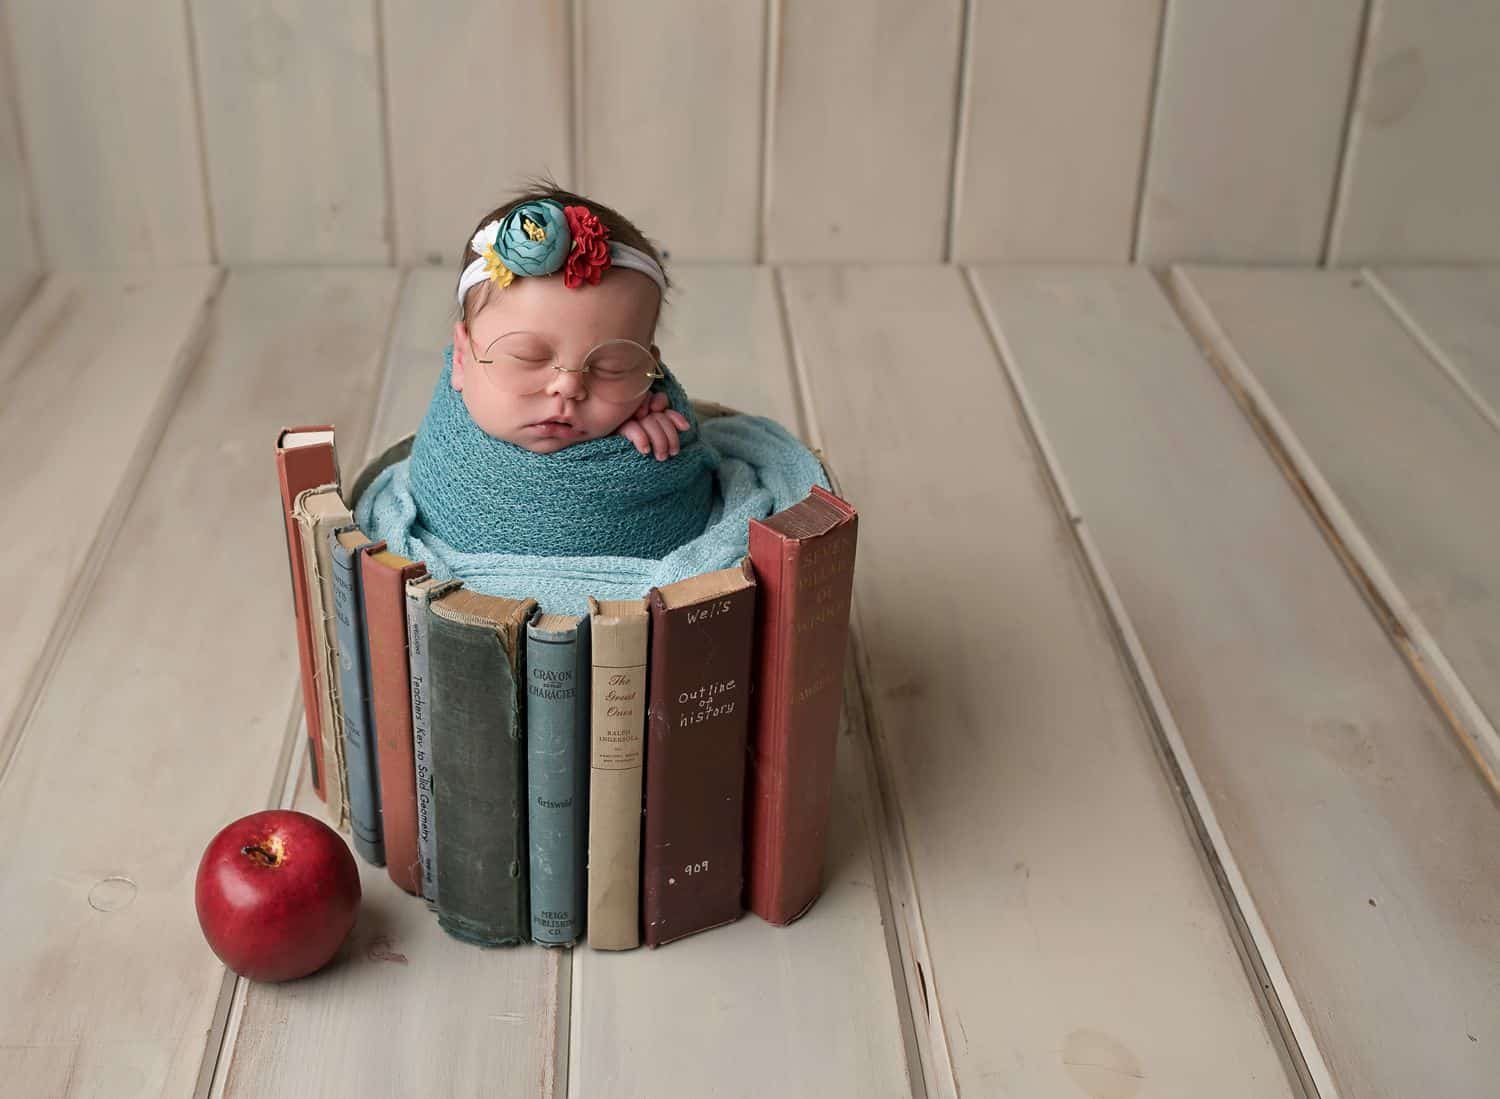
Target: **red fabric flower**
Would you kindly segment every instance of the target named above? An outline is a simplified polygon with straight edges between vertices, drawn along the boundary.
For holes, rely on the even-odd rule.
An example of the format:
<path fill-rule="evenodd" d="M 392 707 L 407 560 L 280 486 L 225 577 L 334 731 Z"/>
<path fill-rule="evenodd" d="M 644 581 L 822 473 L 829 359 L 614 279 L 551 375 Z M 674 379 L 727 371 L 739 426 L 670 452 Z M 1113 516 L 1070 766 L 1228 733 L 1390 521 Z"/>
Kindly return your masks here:
<path fill-rule="evenodd" d="M 572 245 L 564 266 L 564 283 L 567 288 L 578 288 L 586 282 L 592 285 L 598 285 L 603 272 L 610 264 L 607 227 L 585 205 L 563 207 L 572 236 Z"/>

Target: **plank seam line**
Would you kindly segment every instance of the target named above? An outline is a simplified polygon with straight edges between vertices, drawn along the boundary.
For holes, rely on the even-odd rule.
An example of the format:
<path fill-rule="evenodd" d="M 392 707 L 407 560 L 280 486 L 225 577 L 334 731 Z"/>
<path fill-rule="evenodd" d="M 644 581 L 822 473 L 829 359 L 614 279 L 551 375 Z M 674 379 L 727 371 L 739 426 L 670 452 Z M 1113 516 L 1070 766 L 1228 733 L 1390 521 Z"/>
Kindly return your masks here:
<path fill-rule="evenodd" d="M 193 1093 L 194 1099 L 219 1099 L 226 1089 L 228 1072 L 232 1064 L 249 983 L 224 966 L 221 989 L 206 1039 L 196 1086 Z M 300 679 L 293 692 L 268 800 L 274 808 L 291 809 L 295 798 L 298 774 L 306 755 L 307 738 L 304 732 Z"/>
<path fill-rule="evenodd" d="M 576 192 L 586 191 L 586 182 L 582 179 L 584 142 L 585 48 L 583 0 L 570 0 L 565 9 L 568 21 L 569 54 L 568 102 L 567 107 L 570 135 L 568 147 L 569 168 L 567 186 Z"/>
<path fill-rule="evenodd" d="M 388 262 L 394 266 L 400 262 L 397 227 L 393 154 L 390 112 L 389 68 L 386 47 L 384 0 L 373 0 L 372 17 L 375 52 L 374 60 L 376 72 L 378 126 L 382 145 L 382 166 L 384 173 L 384 215 Z"/>
<path fill-rule="evenodd" d="M 755 249 L 755 262 L 766 264 L 770 247 L 770 207 L 773 195 L 773 164 L 775 117 L 781 79 L 782 46 L 781 41 L 783 13 L 780 0 L 765 0 L 764 55 L 762 67 L 760 192 L 758 196 Z"/>
<path fill-rule="evenodd" d="M 23 106 L 21 102 L 21 84 L 16 68 L 13 27 L 5 12 L 0 9 L 0 60 L 7 78 L 0 92 L 9 92 L 7 108 L 16 137 L 18 180 L 25 200 L 27 224 L 31 239 L 31 259 L 40 270 L 38 274 L 46 274 L 49 265 L 42 234 L 42 220 L 39 199 L 31 164 Z"/>
<path fill-rule="evenodd" d="M 871 741 L 870 718 L 865 702 L 865 682 L 860 672 L 857 643 L 852 643 L 845 662 L 846 682 L 841 696 L 850 749 L 856 753 L 861 780 L 859 794 L 879 914 L 889 976 L 907 1060 L 906 1076 L 912 1099 L 926 1099 L 941 1086 L 936 1080 L 930 1088 L 927 1073 L 933 1069 L 932 1058 L 922 1047 L 912 1006 L 925 995 L 921 988 L 913 989 L 913 981 L 921 978 L 923 966 L 915 962 L 916 950 L 912 950 L 915 972 L 905 966 L 903 953 L 905 924 L 896 911 L 890 865 L 896 855 L 887 849 L 886 803 L 881 796 Z M 943 1096 L 956 1095 L 956 1084 L 943 1089 Z M 914 892 L 914 884 L 902 887 L 907 894 Z M 858 628 L 858 619 L 852 616 L 851 627 Z"/>
<path fill-rule="evenodd" d="M 1224 331 L 1182 267 L 1171 268 L 1168 296 L 1214 369 L 1249 420 L 1380 623 L 1444 722 L 1450 727 L 1496 796 L 1500 796 L 1500 737 L 1449 662 L 1343 504 Z"/>
<path fill-rule="evenodd" d="M 543 1060 L 540 1094 L 544 1099 L 565 1099 L 570 1085 L 571 1021 L 571 993 L 573 949 L 544 948 L 549 956 L 545 966 L 548 988 L 548 1000 L 546 1008 L 546 1022 L 550 1024 L 552 1039 L 548 1057 Z"/>
<path fill-rule="evenodd" d="M 968 121 L 972 106 L 973 31 L 976 18 L 974 0 L 960 0 L 959 35 L 957 69 L 955 76 L 953 121 L 951 131 L 946 229 L 942 260 L 949 264 L 955 259 L 959 214 L 959 202 L 962 174 L 966 166 Z"/>
<path fill-rule="evenodd" d="M 194 1099 L 217 1099 L 224 1094 L 242 1019 L 248 982 L 226 969 L 223 981 L 232 989 L 228 1010 L 224 1010 L 224 993 L 222 989 L 213 1024 L 207 1036 Z M 307 737 L 303 731 L 302 688 L 299 671 L 297 684 L 291 690 L 291 700 L 269 794 L 266 799 L 276 808 L 287 809 L 292 807 L 306 755 Z M 409 281 L 410 269 L 401 268 L 396 270 L 396 283 L 379 350 L 380 362 L 371 406 L 364 423 L 364 463 L 377 455 L 379 442 L 373 435 L 375 427 L 383 425 L 383 413 L 389 400 L 393 340 L 398 320 L 403 292 Z"/>
<path fill-rule="evenodd" d="M 1168 42 L 1167 31 L 1173 0 L 1164 0 L 1160 11 L 1151 81 L 1148 93 L 1148 109 L 1143 130 L 1134 209 L 1132 215 L 1131 238 L 1129 249 L 1129 262 L 1140 263 L 1145 220 L 1146 195 L 1150 179 L 1150 166 L 1161 96 L 1161 79 Z"/>
<path fill-rule="evenodd" d="M 203 207 L 205 242 L 207 246 L 209 263 L 219 263 L 221 248 L 217 236 L 217 225 L 213 207 L 213 195 L 209 165 L 209 153 L 206 141 L 206 127 L 203 114 L 203 102 L 199 55 L 190 0 L 182 0 L 188 71 L 188 91 L 192 98 L 195 138 L 198 154 L 198 174 Z"/>
<path fill-rule="evenodd" d="M 892 912 L 899 902 L 905 918 L 894 921 L 898 946 L 906 953 L 891 960 L 893 972 L 898 969 L 907 995 L 897 1000 L 904 1031 L 909 1025 L 908 1049 L 917 1053 L 916 1080 L 922 1082 L 923 1098 L 957 1099 L 958 1088 L 941 1011 L 924 1014 L 926 1027 L 917 1027 L 916 1007 L 926 988 L 915 984 L 917 962 L 925 961 L 926 980 L 932 987 L 931 1001 L 939 1002 L 903 816 L 887 760 L 887 747 L 879 714 L 871 704 L 868 686 L 872 683 L 857 596 L 851 600 L 850 644 L 854 663 L 856 695 L 861 703 L 852 714 L 864 730 L 865 791 L 872 814 L 881 822 L 871 861 L 881 863 L 875 872 L 885 879 Z M 773 266 L 771 273 L 798 402 L 798 413 L 810 444 L 823 449 L 824 437 L 811 396 L 808 370 L 793 328 L 781 270 Z M 889 886 L 894 878 L 902 894 L 898 902 Z M 908 1078 L 912 1078 L 912 1066 L 908 1064 Z"/>
<path fill-rule="evenodd" d="M 1320 257 L 1320 265 L 1327 268 L 1335 263 L 1335 254 L 1342 246 L 1350 190 L 1356 159 L 1355 151 L 1358 134 L 1357 121 L 1359 110 L 1367 95 L 1370 76 L 1368 62 L 1371 44 L 1377 23 L 1376 9 L 1381 0 L 1364 0 L 1359 27 L 1338 157 Z"/>
<path fill-rule="evenodd" d="M 0 730 L 0 790 L 4 787 L 13 764 L 63 654 L 68 645 L 127 516 L 156 457 L 190 378 L 199 365 L 208 337 L 213 306 L 223 286 L 226 272 L 215 267 L 191 324 L 176 353 L 156 406 L 150 411 L 128 460 L 120 483 L 103 512 L 69 590 L 34 665 L 29 672 L 8 725 Z"/>
<path fill-rule="evenodd" d="M 1500 412 L 1493 408 L 1441 348 L 1375 269 L 1363 268 L 1360 273 L 1389 311 L 1419 346 L 1496 430 L 1500 432 Z"/>
<path fill-rule="evenodd" d="M 1015 364 L 1015 354 L 979 288 L 974 268 L 965 266 L 963 272 L 973 306 L 980 317 L 1000 371 L 1010 387 L 1046 483 L 1069 528 L 1085 574 L 1098 597 L 1119 658 L 1150 733 L 1148 738 L 1175 793 L 1175 800 L 1213 882 L 1222 912 L 1228 916 L 1230 936 L 1251 979 L 1252 993 L 1276 1035 L 1283 1061 L 1304 1094 L 1322 1099 L 1338 1099 L 1339 1092 L 1229 842 L 1128 611 L 1083 516 L 1040 415 Z"/>

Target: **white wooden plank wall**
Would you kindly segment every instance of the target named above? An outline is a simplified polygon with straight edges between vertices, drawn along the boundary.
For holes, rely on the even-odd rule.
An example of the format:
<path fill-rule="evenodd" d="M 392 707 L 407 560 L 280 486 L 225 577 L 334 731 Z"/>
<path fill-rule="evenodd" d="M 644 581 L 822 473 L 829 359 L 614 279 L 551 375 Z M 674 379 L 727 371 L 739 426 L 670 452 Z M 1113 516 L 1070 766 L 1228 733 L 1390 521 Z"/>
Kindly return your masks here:
<path fill-rule="evenodd" d="M 652 18 L 642 18 L 643 6 L 611 0 L 578 0 L 577 72 L 579 108 L 576 125 L 578 190 L 623 211 L 676 260 L 753 260 L 757 254 L 760 210 L 766 11 L 763 4 L 732 0 L 661 0 L 651 6 Z"/>
<path fill-rule="evenodd" d="M 855 616 L 876 740 L 904 826 L 916 896 L 928 953 L 919 988 L 932 1020 L 931 1048 L 945 1050 L 952 1074 L 932 1095 L 1132 1096 L 1143 1079 L 1160 1095 L 1271 1097 L 1291 1094 L 1205 871 L 1190 841 L 1101 612 L 1053 503 L 980 321 L 954 267 L 805 267 L 782 271 L 789 322 L 815 443 L 827 447 L 862 518 Z M 944 401 L 912 401 L 911 363 L 944 363 Z M 931 440 L 945 448 L 937 476 Z"/>
<path fill-rule="evenodd" d="M 202 160 L 195 109 L 195 76 L 189 50 L 185 10 L 181 0 L 139 0 L 126 4 L 97 0 L 10 0 L 3 11 L 10 21 L 22 130 L 39 217 L 42 252 L 47 269 L 200 264 L 211 260 Z"/>
<path fill-rule="evenodd" d="M 529 176 L 543 173 L 623 210 L 677 259 L 751 261 L 1231 261 L 1299 264 L 1500 260 L 1500 143 L 1487 137 L 1500 108 L 1500 6 L 1484 0 L 1265 0 L 1058 0 L 937 0 L 920 6 L 893 0 L 638 0 L 256 1 L 235 6 L 196 0 L 13 0 L 3 8 L 14 98 L 5 97 L 5 50 L 0 55 L 0 241 L 23 269 L 32 254 L 44 269 L 252 262 L 452 264 L 477 219 Z"/>
<path fill-rule="evenodd" d="M 1373 0 L 1360 95 L 1352 118 L 1344 192 L 1334 230 L 1331 258 L 1337 263 L 1384 262 L 1475 262 L 1500 259 L 1500 143 L 1495 136 L 1500 108 L 1500 7 L 1493 0 Z"/>
<path fill-rule="evenodd" d="M 1163 0 L 1066 0 L 1040 4 L 1027 0 L 971 0 L 964 99 L 955 188 L 955 222 L 951 253 L 955 259 L 1129 261 L 1131 254 L 1144 143 Z"/>
<path fill-rule="evenodd" d="M 1232 397 L 1197 351 L 1151 276 L 1144 271 L 1034 271 L 994 268 L 979 273 L 982 299 L 1082 529 L 1091 533 L 1151 669 L 1240 871 L 1241 903 L 1253 903 L 1264 922 L 1261 946 L 1278 954 L 1290 983 L 1276 988 L 1323 1098 L 1492 1095 L 1498 1057 L 1482 1028 L 1500 1015 L 1500 929 L 1490 915 L 1500 903 L 1500 824 L 1490 790 L 1408 671 Z M 1285 330 L 1336 328 L 1341 318 L 1292 312 L 1291 301 L 1311 297 L 1304 283 L 1271 304 Z M 1340 411 L 1322 410 L 1376 438 L 1387 430 L 1347 396 L 1372 385 L 1345 385 Z M 1337 353 L 1325 347 L 1287 367 L 1311 375 Z M 1267 277 L 1306 280 L 1307 274 L 1275 272 Z"/>
<path fill-rule="evenodd" d="M 226 4 L 212 0 L 190 0 L 193 40 L 198 62 L 203 131 L 219 260 L 226 263 L 271 262 L 385 263 L 391 260 L 374 12 L 369 0 L 323 0 L 315 5 L 289 0 Z"/>
<path fill-rule="evenodd" d="M 768 106 L 771 144 L 766 202 L 765 257 L 775 261 L 897 259 L 913 262 L 946 258 L 945 230 L 951 185 L 951 160 L 961 29 L 959 0 L 933 0 L 919 5 L 902 0 L 826 0 L 817 4 L 792 1 L 773 9 L 777 35 Z"/>
<path fill-rule="evenodd" d="M 1396 268 L 1364 273 L 1367 280 L 1428 353 L 1439 364 L 1491 424 L 1500 430 L 1500 269 L 1448 268 Z"/>
<path fill-rule="evenodd" d="M 234 272 L 225 284 L 207 340 L 123 519 L 115 542 L 0 783 L 0 826 L 26 841 L 0 847 L 0 985 L 0 1091 L 25 1097 L 91 1092 L 114 1095 L 185 1095 L 193 1091 L 217 1010 L 225 970 L 202 942 L 190 896 L 203 842 L 226 821 L 265 806 L 279 764 L 276 749 L 289 735 L 298 660 L 287 617 L 285 536 L 267 517 L 267 442 L 282 425 L 303 420 L 343 424 L 352 451 L 363 446 L 386 319 L 394 307 L 396 275 L 384 270 Z M 157 318 L 179 331 L 180 301 Z M 69 809 L 60 813 L 56 795 L 65 791 Z M 55 470 L 61 490 L 74 480 Z"/>
<path fill-rule="evenodd" d="M 1141 216 L 1138 258 L 1150 263 L 1182 256 L 1315 265 L 1322 255 L 1342 143 L 1365 0 L 1253 0 L 1190 0 L 1168 4 Z"/>
<path fill-rule="evenodd" d="M 6 332 L 37 284 L 40 262 L 34 229 L 34 216 L 19 129 L 13 65 L 8 33 L 4 20 L 0 18 L 0 333 Z"/>
<path fill-rule="evenodd" d="M 570 137 L 572 28 L 567 5 L 557 0 L 398 0 L 381 5 L 397 262 L 454 264 L 479 219 L 527 174 L 551 173 L 564 188 L 574 182 Z"/>

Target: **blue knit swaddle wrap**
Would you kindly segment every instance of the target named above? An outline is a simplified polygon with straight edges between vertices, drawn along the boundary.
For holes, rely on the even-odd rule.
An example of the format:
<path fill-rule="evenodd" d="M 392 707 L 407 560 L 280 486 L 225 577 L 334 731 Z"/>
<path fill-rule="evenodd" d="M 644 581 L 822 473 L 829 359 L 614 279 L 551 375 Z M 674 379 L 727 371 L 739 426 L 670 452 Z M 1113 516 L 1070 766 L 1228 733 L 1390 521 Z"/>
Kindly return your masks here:
<path fill-rule="evenodd" d="M 452 345 L 445 351 L 445 365 L 411 450 L 409 476 L 423 526 L 459 552 L 552 555 L 563 553 L 657 558 L 703 532 L 712 506 L 713 473 L 720 455 L 700 440 L 696 416 L 687 396 L 670 372 L 657 384 L 692 427 L 680 436 L 680 453 L 671 461 L 658 462 L 620 434 L 583 441 L 546 455 L 491 436 L 473 422 L 460 393 L 451 387 Z"/>
<path fill-rule="evenodd" d="M 639 598 L 653 587 L 735 565 L 748 550 L 748 524 L 801 501 L 815 484 L 830 487 L 819 459 L 776 421 L 744 413 L 700 421 L 670 369 L 658 385 L 692 426 L 680 436 L 680 453 L 660 463 L 619 435 L 584 441 L 551 454 L 539 454 L 488 435 L 471 419 L 459 393 L 451 388 L 451 348 L 409 457 L 382 470 L 355 504 L 355 517 L 362 530 L 397 554 L 426 562 L 431 576 L 462 579 L 467 587 L 486 594 L 536 598 L 545 612 L 586 614 L 588 595 L 600 599 Z"/>

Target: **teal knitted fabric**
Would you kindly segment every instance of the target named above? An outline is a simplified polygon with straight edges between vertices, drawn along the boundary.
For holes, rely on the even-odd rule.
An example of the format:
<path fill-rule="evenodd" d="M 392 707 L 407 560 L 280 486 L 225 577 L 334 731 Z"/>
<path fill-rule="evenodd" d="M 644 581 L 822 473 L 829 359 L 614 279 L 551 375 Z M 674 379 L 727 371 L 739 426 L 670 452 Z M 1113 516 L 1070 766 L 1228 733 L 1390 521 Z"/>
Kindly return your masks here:
<path fill-rule="evenodd" d="M 660 463 L 620 436 L 591 440 L 543 456 L 492 438 L 475 425 L 449 382 L 452 358 L 448 359 L 409 457 L 382 470 L 354 505 L 360 529 L 398 554 L 426 562 L 431 576 L 462 579 L 467 587 L 487 594 L 536 598 L 545 612 L 586 614 L 587 598 L 620 599 L 643 597 L 651 588 L 736 564 L 748 551 L 748 521 L 763 519 L 804 499 L 813 484 L 830 487 L 820 460 L 776 421 L 749 414 L 699 420 L 670 370 L 662 386 L 693 426 L 681 436 L 681 453 Z M 622 515 L 623 500 L 634 501 L 635 512 Z M 450 395 L 464 421 L 455 425 Z"/>
<path fill-rule="evenodd" d="M 445 350 L 443 370 L 411 450 L 409 474 L 422 525 L 460 553 L 569 554 L 658 557 L 701 533 L 707 524 L 719 454 L 701 441 L 692 404 L 670 371 L 656 384 L 692 425 L 679 439 L 680 451 L 671 461 L 658 461 L 619 434 L 584 441 L 546 455 L 491 436 L 473 422 L 460 393 L 451 387 L 452 345 Z"/>

